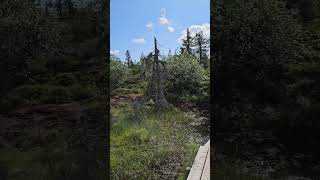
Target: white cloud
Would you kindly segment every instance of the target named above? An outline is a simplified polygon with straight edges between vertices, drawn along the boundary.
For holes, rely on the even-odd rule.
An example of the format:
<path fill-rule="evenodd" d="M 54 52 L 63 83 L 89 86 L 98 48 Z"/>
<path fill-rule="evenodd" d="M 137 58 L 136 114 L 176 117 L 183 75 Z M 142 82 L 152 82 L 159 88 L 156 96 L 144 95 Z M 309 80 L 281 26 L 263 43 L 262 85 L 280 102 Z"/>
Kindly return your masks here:
<path fill-rule="evenodd" d="M 193 38 L 194 37 L 196 33 L 202 31 L 203 33 L 204 38 L 209 39 L 210 37 L 210 24 L 208 23 L 203 23 L 205 24 L 197 25 L 199 24 L 192 25 L 188 27 L 190 32 L 190 34 Z M 188 29 L 184 29 L 181 33 L 180 37 L 177 40 L 177 41 L 180 45 L 182 43 L 182 39 L 185 39 L 186 38 L 187 30 Z"/>
<path fill-rule="evenodd" d="M 142 45 L 146 43 L 145 39 L 143 38 L 134 38 L 133 40 L 132 38 L 132 43 Z"/>
<path fill-rule="evenodd" d="M 165 25 L 169 25 L 169 20 L 165 15 L 161 15 L 161 17 L 159 19 L 160 24 Z"/>
<path fill-rule="evenodd" d="M 117 56 L 121 55 L 120 54 L 120 51 L 118 50 L 110 50 L 110 54 Z"/>
<path fill-rule="evenodd" d="M 169 26 L 168 29 L 169 32 L 174 32 L 175 30 L 173 27 Z"/>
<path fill-rule="evenodd" d="M 165 8 L 161 8 L 160 13 L 161 11 L 161 14 L 159 20 L 160 24 L 165 25 L 169 25 L 170 24 L 169 20 L 166 16 L 166 9 Z"/>
<path fill-rule="evenodd" d="M 153 23 L 152 22 L 148 22 L 146 25 L 146 27 L 148 30 L 152 30 L 153 26 Z"/>

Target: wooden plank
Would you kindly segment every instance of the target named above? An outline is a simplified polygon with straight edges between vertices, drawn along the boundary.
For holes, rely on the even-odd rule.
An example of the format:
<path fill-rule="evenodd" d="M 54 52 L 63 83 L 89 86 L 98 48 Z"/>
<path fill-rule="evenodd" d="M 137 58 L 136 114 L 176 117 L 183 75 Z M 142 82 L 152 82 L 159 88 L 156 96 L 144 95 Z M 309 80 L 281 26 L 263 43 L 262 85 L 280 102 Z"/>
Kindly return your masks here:
<path fill-rule="evenodd" d="M 207 148 L 211 147 L 210 146 L 210 140 L 208 140 L 208 141 L 204 146 Z"/>
<path fill-rule="evenodd" d="M 202 172 L 203 174 L 203 169 L 205 165 L 206 159 L 209 152 L 210 142 L 208 141 L 204 146 L 200 146 L 200 147 L 197 154 L 191 169 L 189 174 L 187 180 L 200 180 L 201 178 Z"/>
<path fill-rule="evenodd" d="M 210 145 L 209 148 L 207 155 L 206 160 L 202 174 L 201 179 L 202 180 L 210 180 Z"/>
<path fill-rule="evenodd" d="M 203 167 L 205 162 L 205 160 L 207 153 L 206 148 L 204 146 L 200 146 L 200 147 L 197 154 L 193 164 L 192 166 L 189 174 L 187 180 L 200 180 L 202 172 Z"/>

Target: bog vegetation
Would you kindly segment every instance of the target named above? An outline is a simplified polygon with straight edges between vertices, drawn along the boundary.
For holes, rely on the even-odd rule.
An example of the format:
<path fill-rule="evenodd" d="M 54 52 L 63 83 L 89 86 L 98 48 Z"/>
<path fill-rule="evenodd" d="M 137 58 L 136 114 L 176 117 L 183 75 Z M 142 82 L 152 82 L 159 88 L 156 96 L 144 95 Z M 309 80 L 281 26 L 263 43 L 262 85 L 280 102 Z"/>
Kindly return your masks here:
<path fill-rule="evenodd" d="M 319 117 L 320 113 L 319 98 L 320 53 L 319 49 L 320 31 L 319 25 L 320 5 L 318 0 L 289 0 L 285 1 L 271 0 L 228 0 L 224 1 L 216 1 L 211 12 L 213 20 L 211 41 L 213 45 L 213 90 L 214 99 L 213 108 L 215 133 L 217 133 L 216 141 L 217 157 L 217 168 L 229 167 L 224 163 L 229 162 L 238 168 L 238 173 L 255 174 L 262 176 L 285 176 L 290 175 L 311 177 L 315 175 L 319 176 L 319 143 L 320 131 Z"/>
<path fill-rule="evenodd" d="M 196 132 L 194 127 L 190 125 L 200 116 L 198 109 L 206 109 L 208 101 L 209 73 L 209 61 L 204 46 L 198 47 L 203 39 L 199 31 L 198 38 L 192 37 L 185 41 L 180 52 L 169 56 L 155 58 L 156 51 L 142 57 L 138 64 L 132 63 L 129 50 L 125 65 L 112 55 L 108 64 L 106 44 L 109 33 L 105 15 L 109 15 L 109 10 L 104 1 L 94 0 L 83 1 L 71 0 L 2 0 L 0 4 L 0 83 L 0 179 L 42 179 L 46 180 L 57 179 L 79 180 L 84 179 L 104 179 L 108 176 L 107 163 L 107 149 L 111 150 L 111 161 L 112 177 L 122 179 L 136 179 L 168 177 L 184 178 L 187 174 L 186 169 L 191 165 L 199 144 L 195 137 Z M 111 147 L 106 146 L 109 136 L 106 131 L 106 125 L 109 121 L 109 93 L 112 97 L 111 117 L 112 131 L 110 137 Z"/>
<path fill-rule="evenodd" d="M 0 179 L 24 179 L 28 180 L 43 179 L 47 180 L 56 179 L 106 179 L 106 152 L 105 141 L 107 137 L 105 131 L 105 125 L 108 119 L 108 90 L 108 70 L 105 46 L 107 32 L 105 15 L 107 10 L 104 1 L 89 1 L 61 0 L 57 1 L 45 0 L 2 0 L 0 4 L 0 83 Z"/>
<path fill-rule="evenodd" d="M 207 52 L 208 48 L 208 40 L 203 37 L 200 31 L 193 38 L 187 30 L 187 36 L 182 45 L 179 52 L 160 57 L 156 37 L 154 41 L 154 51 L 145 56 L 142 54 L 139 62 L 134 64 L 130 56 L 130 51 L 126 51 L 126 58 L 122 60 L 112 54 L 110 58 L 111 96 L 111 132 L 110 136 L 111 160 L 111 178 L 116 179 L 186 179 L 188 172 L 187 168 L 190 168 L 192 164 L 201 142 L 209 139 L 203 139 L 199 133 L 199 127 L 192 125 L 201 119 L 207 134 L 209 129 L 208 113 L 209 93 L 209 60 Z"/>

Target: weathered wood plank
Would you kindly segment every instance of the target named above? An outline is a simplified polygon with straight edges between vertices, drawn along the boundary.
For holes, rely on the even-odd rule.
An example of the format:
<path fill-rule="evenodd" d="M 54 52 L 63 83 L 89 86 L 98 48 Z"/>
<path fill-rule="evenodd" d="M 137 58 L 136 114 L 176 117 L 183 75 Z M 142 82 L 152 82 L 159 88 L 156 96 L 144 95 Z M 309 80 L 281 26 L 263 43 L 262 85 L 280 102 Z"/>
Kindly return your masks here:
<path fill-rule="evenodd" d="M 206 160 L 207 156 L 209 152 L 210 142 L 208 141 L 204 146 L 200 146 L 200 147 L 197 154 L 191 169 L 189 174 L 187 180 L 200 180 L 202 175 Z"/>
<path fill-rule="evenodd" d="M 206 148 L 210 148 L 210 140 L 208 140 L 208 142 L 204 145 Z"/>
<path fill-rule="evenodd" d="M 200 146 L 200 147 L 197 154 L 191 169 L 188 177 L 187 180 L 200 180 L 203 168 L 207 154 L 206 148 L 204 146 Z"/>
<path fill-rule="evenodd" d="M 210 180 L 210 145 L 209 148 L 207 155 L 206 160 L 202 174 L 201 179 L 202 180 Z"/>

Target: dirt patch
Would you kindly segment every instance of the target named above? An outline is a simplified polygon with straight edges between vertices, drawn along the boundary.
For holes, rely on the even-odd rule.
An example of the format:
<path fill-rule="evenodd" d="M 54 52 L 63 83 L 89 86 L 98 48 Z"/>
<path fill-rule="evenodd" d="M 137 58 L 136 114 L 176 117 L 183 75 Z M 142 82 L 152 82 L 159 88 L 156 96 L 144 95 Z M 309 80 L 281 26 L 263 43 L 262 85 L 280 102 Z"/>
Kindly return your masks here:
<path fill-rule="evenodd" d="M 111 98 L 111 105 L 113 106 L 117 106 L 122 104 L 126 104 L 132 102 L 133 102 L 142 98 L 142 95 L 140 94 L 130 94 L 126 95 L 122 95 L 114 96 Z"/>
<path fill-rule="evenodd" d="M 30 128 L 46 128 L 50 127 L 54 124 L 55 120 L 59 119 L 59 117 L 63 117 L 63 119 L 67 119 L 72 120 L 79 119 L 84 108 L 77 102 L 72 103 L 57 105 L 52 104 L 35 106 L 31 107 L 23 108 L 13 111 L 9 113 L 0 115 L 0 130 L 6 130 Z"/>

